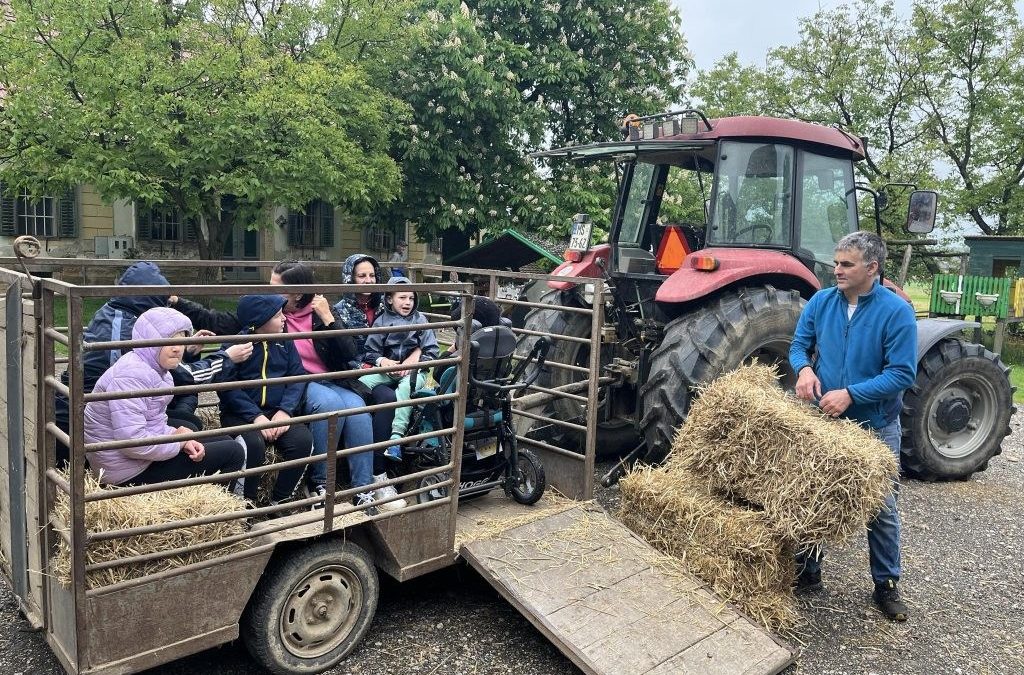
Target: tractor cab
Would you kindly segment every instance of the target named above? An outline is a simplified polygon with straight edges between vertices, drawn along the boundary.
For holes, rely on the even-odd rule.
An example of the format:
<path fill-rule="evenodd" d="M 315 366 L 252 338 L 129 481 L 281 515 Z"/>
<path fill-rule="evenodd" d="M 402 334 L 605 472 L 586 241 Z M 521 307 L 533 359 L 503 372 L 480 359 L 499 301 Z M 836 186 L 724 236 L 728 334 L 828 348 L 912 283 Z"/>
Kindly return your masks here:
<path fill-rule="evenodd" d="M 807 270 L 808 286 L 827 285 L 831 280 L 834 245 L 842 236 L 858 228 L 853 162 L 864 158 L 862 141 L 839 131 L 803 122 L 757 117 L 739 117 L 710 120 L 695 110 L 626 120 L 623 141 L 557 149 L 539 155 L 584 160 L 611 159 L 617 163 L 620 180 L 619 196 L 613 213 L 607 262 L 610 274 L 662 280 L 684 266 L 707 271 L 717 267 L 715 249 L 767 249 L 791 255 Z M 578 236 L 566 256 L 570 262 L 583 258 Z M 700 249 L 705 255 L 689 256 Z"/>

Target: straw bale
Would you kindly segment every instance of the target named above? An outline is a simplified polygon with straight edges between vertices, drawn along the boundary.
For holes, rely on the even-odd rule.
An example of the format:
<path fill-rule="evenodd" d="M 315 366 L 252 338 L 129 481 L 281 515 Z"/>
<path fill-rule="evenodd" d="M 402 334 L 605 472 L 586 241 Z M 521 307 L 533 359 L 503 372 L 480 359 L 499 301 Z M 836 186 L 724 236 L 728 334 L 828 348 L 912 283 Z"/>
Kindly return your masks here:
<path fill-rule="evenodd" d="M 85 528 L 90 533 L 125 529 L 244 510 L 245 502 L 218 485 L 204 484 L 86 503 Z M 87 547 L 86 564 L 94 564 L 137 555 L 172 550 L 184 546 L 216 541 L 246 532 L 247 528 L 245 518 L 222 522 L 93 543 Z M 125 565 L 88 572 L 86 582 L 88 589 L 104 586 L 195 563 L 245 549 L 252 545 L 249 539 L 225 545 L 137 564 Z M 71 583 L 70 549 L 61 538 L 57 552 L 51 562 L 52 572 L 63 586 L 69 587 Z M 56 527 L 71 527 L 70 497 L 58 489 L 55 507 Z M 85 494 L 104 490 L 90 471 L 85 474 Z"/>
<path fill-rule="evenodd" d="M 760 511 L 739 506 L 709 491 L 706 484 L 693 475 L 661 468 L 641 467 L 634 470 L 620 481 L 622 501 L 619 519 L 661 552 L 680 559 L 694 575 L 710 585 L 718 596 L 735 604 L 755 621 L 772 630 L 791 628 L 799 622 L 792 589 L 795 572 L 793 547 L 779 536 L 767 515 Z"/>
<path fill-rule="evenodd" d="M 837 542 L 862 531 L 892 492 L 898 473 L 898 463 L 891 450 L 872 433 L 851 421 L 829 418 L 813 407 L 786 393 L 778 386 L 775 368 L 755 364 L 735 370 L 705 386 L 675 438 L 666 466 L 668 471 L 694 475 L 705 481 L 711 490 L 762 508 L 780 535 L 800 549 L 828 541 Z"/>
<path fill-rule="evenodd" d="M 204 406 L 196 409 L 195 415 L 202 421 L 204 430 L 218 429 L 221 428 L 219 408 L 211 406 Z"/>

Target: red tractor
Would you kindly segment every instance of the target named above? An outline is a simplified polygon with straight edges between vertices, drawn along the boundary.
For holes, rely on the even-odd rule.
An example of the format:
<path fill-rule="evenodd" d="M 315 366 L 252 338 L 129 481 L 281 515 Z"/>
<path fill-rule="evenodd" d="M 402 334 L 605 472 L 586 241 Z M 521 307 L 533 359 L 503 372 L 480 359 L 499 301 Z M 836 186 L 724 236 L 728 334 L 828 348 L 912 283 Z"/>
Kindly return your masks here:
<path fill-rule="evenodd" d="M 857 191 L 873 195 L 876 223 L 887 196 L 855 183 L 853 163 L 865 158 L 863 141 L 838 130 L 798 121 L 758 117 L 734 117 L 710 120 L 697 110 L 627 119 L 623 140 L 550 150 L 538 156 L 614 161 L 621 185 L 610 225 L 609 243 L 590 246 L 590 221 L 584 213 L 575 218 L 566 261 L 554 271 L 565 281 L 549 282 L 542 303 L 563 306 L 587 306 L 588 288 L 574 277 L 604 277 L 608 288 L 601 345 L 602 376 L 613 378 L 600 390 L 598 447 L 606 453 L 634 448 L 628 458 L 656 462 L 662 460 L 694 397 L 695 387 L 753 359 L 779 364 L 785 386 L 796 384 L 786 357 L 802 306 L 818 289 L 833 284 L 833 248 L 843 235 L 858 230 Z M 994 354 L 960 336 L 973 322 L 923 318 L 919 323 L 919 368 L 916 384 L 905 394 L 903 412 L 903 467 L 908 473 L 924 479 L 965 478 L 985 468 L 1007 434 L 1013 409 L 1008 367 Z M 526 329 L 589 338 L 586 317 L 568 312 L 535 309 L 526 317 Z M 936 194 L 917 190 L 911 196 L 907 230 L 926 234 L 934 226 Z M 586 366 L 592 345 L 556 340 L 549 356 L 550 361 Z M 568 421 L 586 415 L 577 397 L 552 402 L 554 414 Z M 541 383 L 549 388 L 568 384 L 581 376 L 567 369 L 548 368 Z M 687 200 L 696 222 L 672 222 L 674 214 L 682 213 Z M 885 279 L 884 283 L 905 298 L 903 292 Z"/>

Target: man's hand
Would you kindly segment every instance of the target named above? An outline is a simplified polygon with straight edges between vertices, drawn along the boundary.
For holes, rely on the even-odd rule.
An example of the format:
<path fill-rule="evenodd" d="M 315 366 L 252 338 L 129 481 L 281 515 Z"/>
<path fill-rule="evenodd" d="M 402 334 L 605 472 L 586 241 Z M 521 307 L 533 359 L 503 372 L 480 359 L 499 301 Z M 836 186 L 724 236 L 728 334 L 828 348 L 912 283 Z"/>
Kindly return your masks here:
<path fill-rule="evenodd" d="M 202 344 L 192 344 L 187 346 L 187 352 L 192 355 L 196 355 L 200 353 L 204 345 Z M 206 337 L 216 335 L 212 331 L 205 329 L 200 329 L 193 334 L 194 337 Z"/>
<path fill-rule="evenodd" d="M 800 370 L 796 387 L 796 394 L 798 398 L 809 401 L 816 401 L 822 397 L 821 383 L 811 367 L 806 366 Z"/>
<path fill-rule="evenodd" d="M 202 443 L 194 439 L 183 442 L 181 450 L 194 462 L 200 462 L 205 456 L 205 449 Z"/>
<path fill-rule="evenodd" d="M 226 354 L 233 363 L 238 364 L 244 362 L 252 355 L 253 349 L 253 342 L 246 342 L 248 343 L 235 344 L 225 350 Z"/>
<path fill-rule="evenodd" d="M 826 414 L 833 417 L 837 417 L 843 414 L 853 402 L 852 398 L 846 389 L 828 391 L 825 395 L 820 398 L 819 405 L 822 411 Z"/>

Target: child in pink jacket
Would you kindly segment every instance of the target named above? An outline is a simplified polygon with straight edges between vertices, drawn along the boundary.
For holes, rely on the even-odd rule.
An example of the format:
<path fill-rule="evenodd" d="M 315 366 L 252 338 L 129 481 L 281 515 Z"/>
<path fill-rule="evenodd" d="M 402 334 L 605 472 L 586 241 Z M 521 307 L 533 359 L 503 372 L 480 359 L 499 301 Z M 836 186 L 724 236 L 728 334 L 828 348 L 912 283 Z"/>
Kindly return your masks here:
<path fill-rule="evenodd" d="M 243 465 L 244 451 L 238 442 L 226 437 L 201 441 L 151 443 L 143 439 L 163 435 L 190 433 L 190 429 L 168 420 L 167 407 L 173 395 L 164 395 L 90 402 L 86 405 L 84 431 L 86 443 L 139 439 L 140 446 L 90 453 L 89 464 L 100 473 L 100 481 L 105 484 L 122 485 L 149 484 L 220 472 L 224 473 L 239 470 Z M 171 372 L 181 362 L 185 349 L 182 345 L 158 347 L 137 347 L 121 356 L 97 381 L 93 392 L 124 392 L 173 387 Z M 171 308 L 159 307 L 145 311 L 137 320 L 132 331 L 133 340 L 186 337 L 192 334 L 192 324 L 186 316 Z"/>

